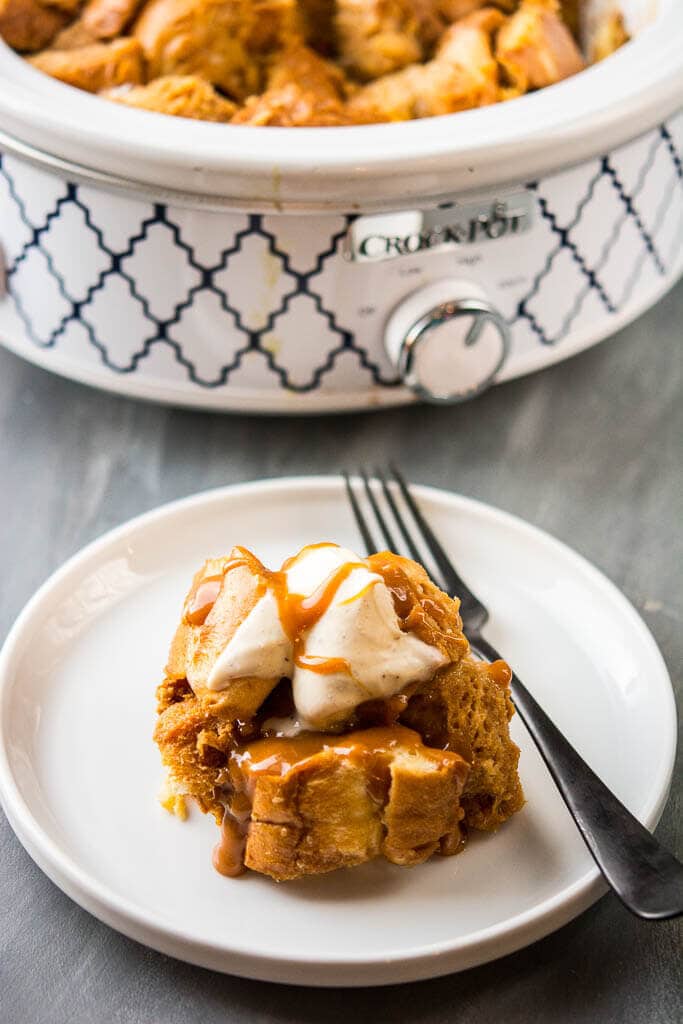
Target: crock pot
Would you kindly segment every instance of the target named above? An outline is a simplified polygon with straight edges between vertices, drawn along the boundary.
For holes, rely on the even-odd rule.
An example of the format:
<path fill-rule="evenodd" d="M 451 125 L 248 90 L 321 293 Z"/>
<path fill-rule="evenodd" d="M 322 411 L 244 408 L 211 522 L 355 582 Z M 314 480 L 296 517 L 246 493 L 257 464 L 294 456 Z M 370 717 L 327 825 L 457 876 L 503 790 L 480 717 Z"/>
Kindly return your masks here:
<path fill-rule="evenodd" d="M 460 401 L 491 385 L 551 364 L 605 338 L 654 303 L 683 271 L 683 3 L 675 1 L 620 0 L 635 39 L 607 60 L 556 86 L 496 106 L 408 123 L 324 129 L 230 127 L 178 119 L 117 106 L 48 79 L 0 43 L 0 252 L 4 265 L 4 292 L 0 300 L 0 339 L 9 349 L 57 373 L 128 395 L 189 406 L 268 412 L 336 411 L 416 400 Z"/>

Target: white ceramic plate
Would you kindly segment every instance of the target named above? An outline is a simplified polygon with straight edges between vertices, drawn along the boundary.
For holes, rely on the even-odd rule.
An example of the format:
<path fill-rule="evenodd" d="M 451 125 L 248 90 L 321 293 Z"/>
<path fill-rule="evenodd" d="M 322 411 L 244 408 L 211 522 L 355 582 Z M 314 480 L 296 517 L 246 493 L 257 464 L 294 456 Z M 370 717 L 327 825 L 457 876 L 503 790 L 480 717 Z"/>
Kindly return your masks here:
<path fill-rule="evenodd" d="M 195 811 L 185 824 L 169 816 L 155 801 L 162 770 L 152 738 L 155 689 L 191 574 L 206 556 L 224 553 L 234 542 L 246 544 L 272 565 L 307 542 L 329 539 L 357 548 L 359 541 L 337 478 L 300 478 L 238 486 L 202 494 L 147 514 L 102 537 L 61 568 L 29 603 L 9 636 L 0 661 L 0 797 L 15 831 L 35 861 L 72 899 L 115 928 L 161 951 L 214 969 L 268 980 L 321 985 L 378 984 L 429 977 L 473 966 L 520 948 L 570 920 L 603 892 L 599 876 L 521 723 L 513 721 L 514 736 L 522 747 L 521 772 L 529 804 L 496 835 L 474 837 L 463 854 L 407 870 L 382 863 L 280 885 L 255 875 L 229 881 L 211 869 L 215 824 Z M 599 573 L 571 550 L 517 519 L 465 498 L 421 487 L 415 493 L 464 574 L 492 609 L 490 636 L 584 756 L 643 823 L 654 827 L 667 797 L 675 744 L 675 710 L 667 671 L 650 633 L 626 599 Z"/>

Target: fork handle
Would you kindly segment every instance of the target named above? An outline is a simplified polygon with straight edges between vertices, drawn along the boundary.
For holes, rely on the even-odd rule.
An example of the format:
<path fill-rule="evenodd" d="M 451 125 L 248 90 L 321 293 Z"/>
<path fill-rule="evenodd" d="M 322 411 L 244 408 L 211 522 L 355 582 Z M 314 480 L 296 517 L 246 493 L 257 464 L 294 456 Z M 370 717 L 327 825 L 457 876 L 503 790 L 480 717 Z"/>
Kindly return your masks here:
<path fill-rule="evenodd" d="M 590 852 L 610 886 L 626 907 L 639 917 L 653 920 L 672 918 L 683 914 L 683 865 L 654 838 L 613 794 L 578 754 L 513 672 L 511 684 L 512 697 L 519 715 L 537 746 Z M 469 638 L 473 650 L 488 661 L 498 660 L 501 656 L 488 641 L 479 635 Z"/>

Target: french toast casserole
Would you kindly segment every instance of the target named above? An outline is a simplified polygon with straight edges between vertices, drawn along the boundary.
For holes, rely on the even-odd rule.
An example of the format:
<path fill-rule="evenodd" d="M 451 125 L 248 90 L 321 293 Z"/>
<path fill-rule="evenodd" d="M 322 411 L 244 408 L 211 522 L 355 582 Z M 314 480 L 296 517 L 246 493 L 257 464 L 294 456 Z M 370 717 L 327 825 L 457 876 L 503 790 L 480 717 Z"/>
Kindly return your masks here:
<path fill-rule="evenodd" d="M 126 105 L 172 115 L 225 123 L 280 126 L 336 126 L 406 120 L 450 113 L 503 101 L 563 80 L 613 52 L 629 38 L 617 5 L 605 8 L 599 17 L 587 16 L 587 0 L 0 0 L 0 36 L 38 69 L 70 85 Z"/>
<path fill-rule="evenodd" d="M 166 809 L 185 818 L 189 798 L 221 827 L 213 864 L 224 875 L 238 875 L 247 868 L 281 881 L 356 865 L 380 856 L 399 865 L 415 865 L 435 854 L 458 853 L 471 829 L 495 830 L 524 804 L 517 768 L 519 750 L 509 736 L 509 721 L 514 711 L 509 692 L 510 670 L 503 661 L 488 664 L 474 659 L 463 634 L 458 602 L 437 588 L 419 564 L 386 551 L 363 559 L 336 544 L 310 544 L 273 573 L 245 548 L 234 548 L 229 556 L 208 560 L 193 579 L 171 647 L 164 680 L 157 689 L 158 715 L 154 736 L 168 775 L 160 798 Z"/>

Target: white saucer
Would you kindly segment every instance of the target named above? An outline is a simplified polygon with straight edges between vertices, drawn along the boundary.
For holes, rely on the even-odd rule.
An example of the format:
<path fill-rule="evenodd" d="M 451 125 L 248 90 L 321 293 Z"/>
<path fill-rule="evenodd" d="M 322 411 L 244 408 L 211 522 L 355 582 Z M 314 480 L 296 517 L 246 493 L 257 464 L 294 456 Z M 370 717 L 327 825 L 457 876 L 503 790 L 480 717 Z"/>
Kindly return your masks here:
<path fill-rule="evenodd" d="M 604 891 L 599 876 L 522 725 L 514 719 L 513 733 L 523 750 L 520 767 L 528 801 L 526 808 L 495 835 L 474 837 L 463 854 L 407 870 L 382 863 L 280 885 L 255 874 L 230 881 L 210 867 L 216 826 L 195 810 L 185 824 L 165 813 L 155 800 L 162 774 L 152 737 L 155 689 L 192 572 L 208 556 L 224 553 L 235 543 L 246 545 L 272 566 L 307 542 L 328 539 L 359 549 L 360 543 L 338 478 L 297 478 L 225 488 L 169 505 L 128 523 L 88 547 L 59 570 L 28 604 L 11 632 L 0 658 L 0 795 L 9 820 L 26 849 L 52 880 L 82 906 L 123 933 L 169 954 L 214 969 L 266 980 L 317 985 L 372 985 L 430 977 L 476 965 L 518 949 L 568 922 Z M 478 503 L 433 489 L 415 488 L 419 500 L 464 575 L 493 611 L 489 635 L 578 749 L 641 821 L 654 828 L 666 800 L 675 750 L 675 710 L 668 674 L 654 641 L 631 605 L 599 572 L 566 547 L 519 520 Z"/>

